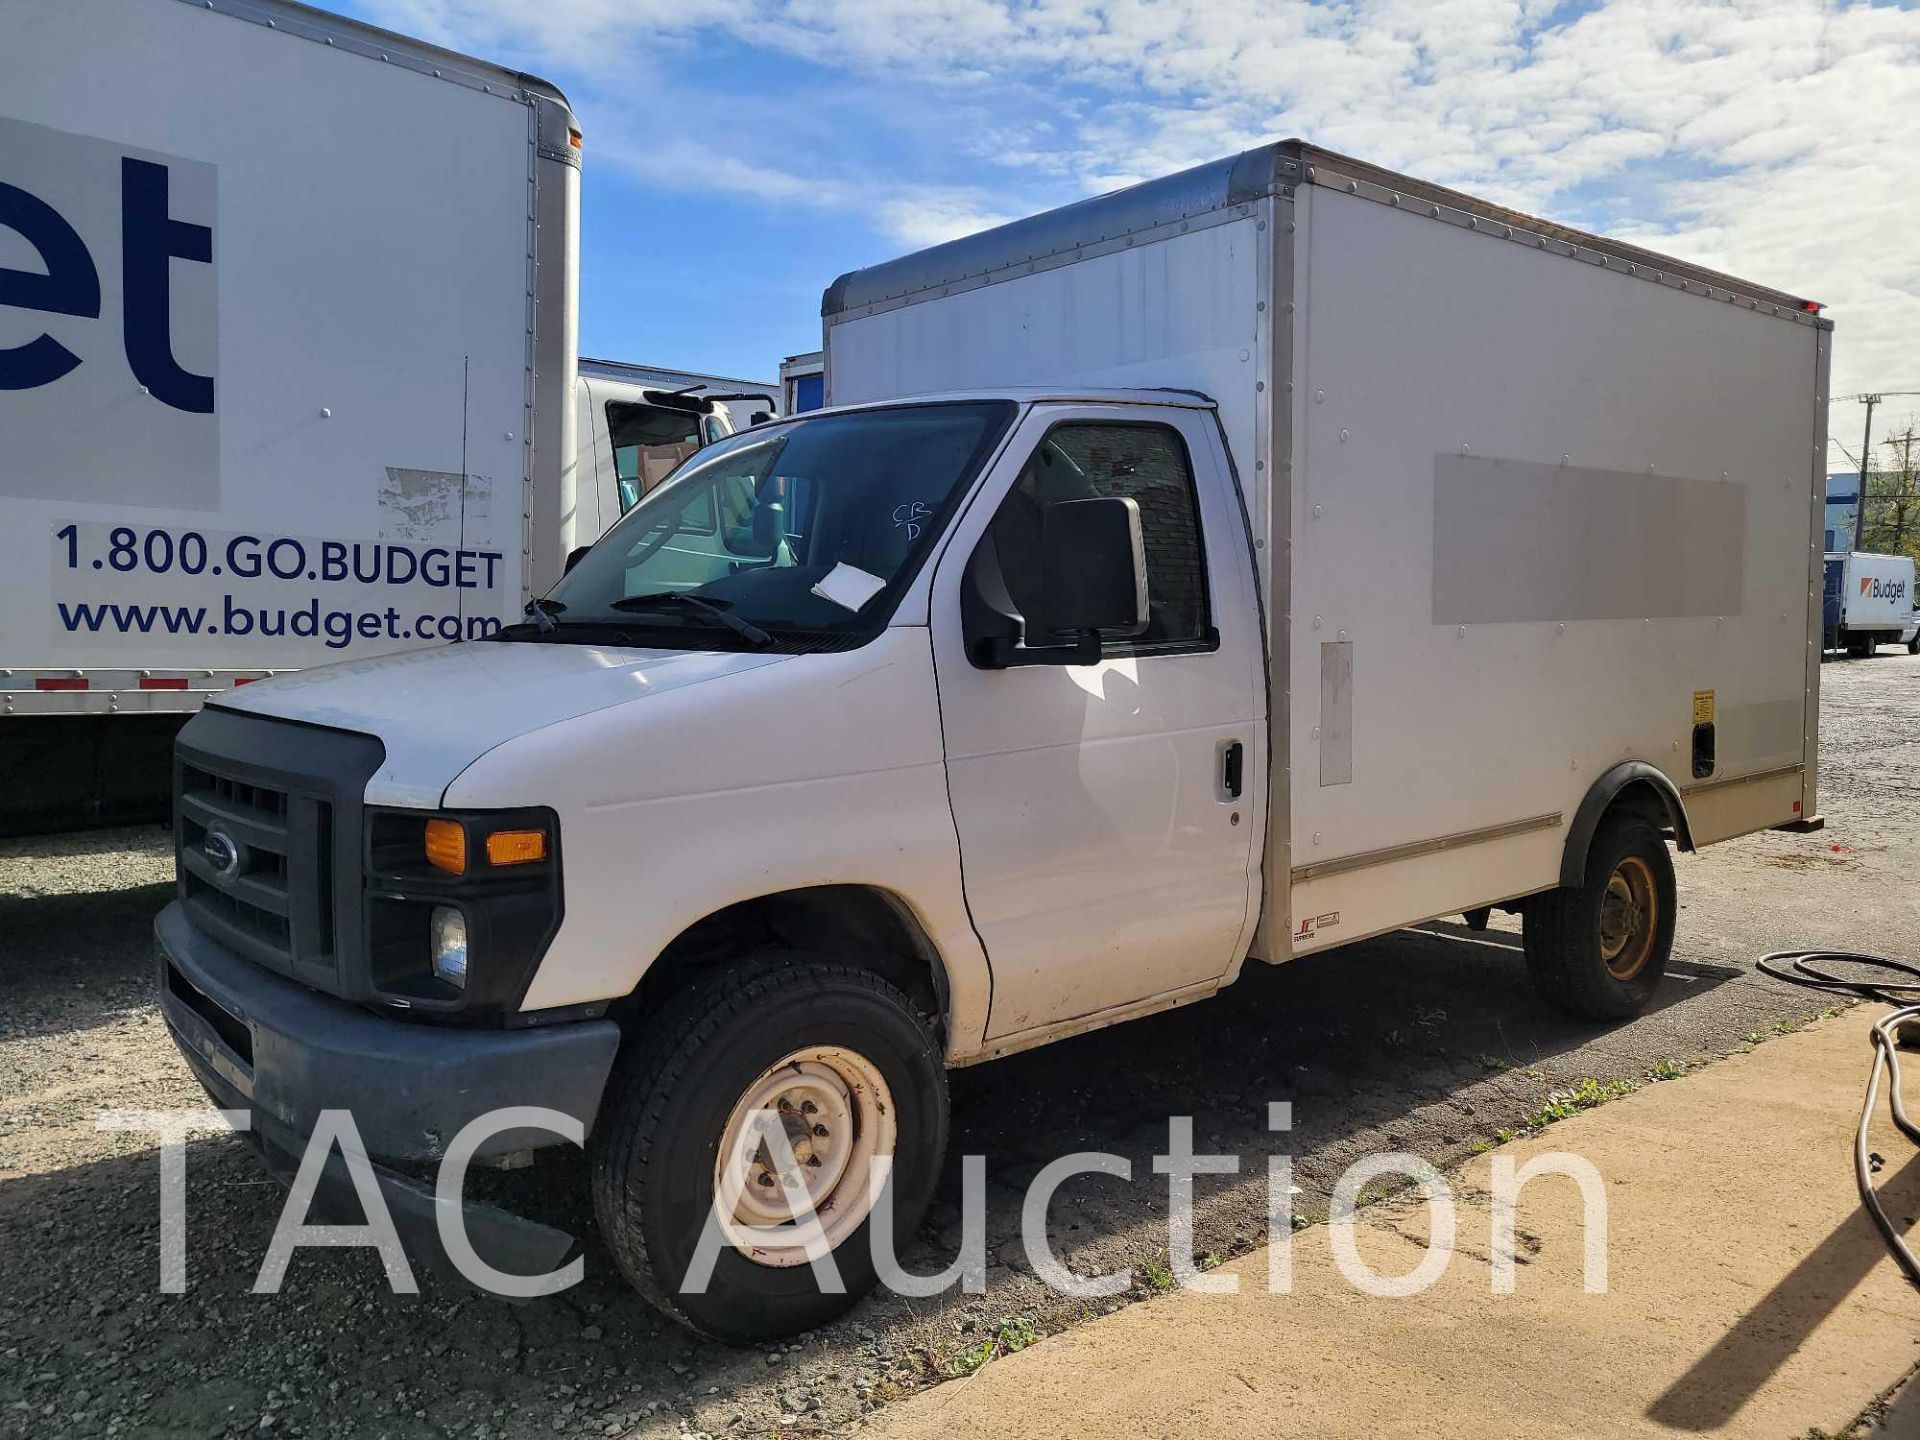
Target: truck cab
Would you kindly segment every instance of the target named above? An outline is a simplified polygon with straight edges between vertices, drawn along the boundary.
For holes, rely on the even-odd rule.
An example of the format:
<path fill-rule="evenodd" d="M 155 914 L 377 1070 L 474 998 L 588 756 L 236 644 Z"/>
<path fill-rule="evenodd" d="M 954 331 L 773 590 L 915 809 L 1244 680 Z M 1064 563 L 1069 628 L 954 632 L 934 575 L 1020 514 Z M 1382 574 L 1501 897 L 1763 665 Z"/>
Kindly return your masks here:
<path fill-rule="evenodd" d="M 945 1069 L 1209 993 L 1234 978 L 1257 920 L 1267 695 L 1247 522 L 1210 401 L 1170 392 L 1024 391 L 948 395 L 780 421 L 710 444 L 631 508 L 530 619 L 490 640 L 338 665 L 249 687 L 190 722 L 178 745 L 180 897 L 158 919 L 164 1009 L 189 1062 L 221 1103 L 253 1107 L 256 1142 L 288 1170 L 322 1108 L 352 1110 L 394 1218 L 435 1251 L 432 1194 L 410 1174 L 497 1105 L 537 1106 L 576 1118 L 594 1152 L 601 1222 L 634 1282 L 700 1330 L 737 1337 L 806 1327 L 846 1302 L 788 1282 L 803 1253 L 778 1239 L 744 1239 L 705 1296 L 682 1296 L 660 1276 L 686 1269 L 708 1191 L 666 1196 L 635 1167 L 698 1178 L 741 1147 L 740 1105 L 813 1113 L 796 1171 L 777 1178 L 749 1153 L 739 1225 L 777 1231 L 765 1195 L 799 1177 L 836 1247 L 867 1220 L 866 1160 L 889 1157 L 903 1226 L 926 1205 L 945 1141 Z M 495 1267 L 526 1274 L 557 1264 L 566 1236 L 477 1206 L 469 1227 Z M 558 1133 L 491 1136 L 482 1157 L 561 1143 Z"/>
<path fill-rule="evenodd" d="M 579 470 L 583 480 L 576 493 L 575 537 L 582 544 L 602 533 L 697 450 L 777 414 L 773 385 L 582 357 L 576 384 Z"/>

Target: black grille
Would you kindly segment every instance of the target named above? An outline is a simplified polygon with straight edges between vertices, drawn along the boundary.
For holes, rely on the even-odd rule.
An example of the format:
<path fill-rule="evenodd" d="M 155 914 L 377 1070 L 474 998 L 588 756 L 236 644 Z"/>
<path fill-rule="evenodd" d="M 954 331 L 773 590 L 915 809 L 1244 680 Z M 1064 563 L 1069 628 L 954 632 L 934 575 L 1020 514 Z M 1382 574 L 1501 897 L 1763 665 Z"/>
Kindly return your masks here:
<path fill-rule="evenodd" d="M 382 758 L 378 742 L 367 737 L 233 714 L 210 706 L 185 727 L 176 748 L 176 846 L 181 900 L 196 927 L 264 966 L 330 993 L 349 995 L 363 986 L 343 972 L 340 937 L 356 935 L 358 909 L 343 915 L 341 896 L 358 896 L 359 815 L 365 783 Z M 352 873 L 344 891 L 335 881 L 343 865 Z"/>
<path fill-rule="evenodd" d="M 224 931 L 257 959 L 291 973 L 296 965 L 332 959 L 333 918 L 326 900 L 328 846 L 319 843 L 331 827 L 331 805 L 325 800 L 291 794 L 287 789 L 219 772 L 216 762 L 199 759 L 181 764 L 178 837 L 180 868 L 187 905 L 208 928 Z M 295 853 L 322 863 L 295 865 Z M 295 836 L 295 825 L 308 833 Z"/>

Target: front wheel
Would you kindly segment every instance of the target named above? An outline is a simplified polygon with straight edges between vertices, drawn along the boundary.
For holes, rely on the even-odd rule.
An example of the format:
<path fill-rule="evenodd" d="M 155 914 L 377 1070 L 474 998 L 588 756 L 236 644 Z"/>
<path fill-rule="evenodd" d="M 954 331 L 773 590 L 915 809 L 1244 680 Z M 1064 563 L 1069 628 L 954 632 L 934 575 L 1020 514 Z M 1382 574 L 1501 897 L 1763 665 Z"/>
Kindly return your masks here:
<path fill-rule="evenodd" d="M 823 1324 L 851 1306 L 877 1282 L 870 1242 L 873 1164 L 890 1167 L 894 1234 L 902 1242 L 922 1219 L 943 1161 L 948 1121 L 946 1074 L 932 1030 L 903 991 L 869 971 L 810 957 L 777 953 L 717 967 L 699 977 L 629 1037 L 592 1139 L 592 1189 L 598 1225 L 624 1276 L 652 1303 L 690 1328 L 717 1339 L 744 1342 L 790 1335 Z M 808 1244 L 828 1250 L 844 1290 L 823 1289 Z"/>
<path fill-rule="evenodd" d="M 1531 978 L 1542 996 L 1566 1012 L 1592 1020 L 1614 1020 L 1634 1017 L 1648 1006 L 1667 965 L 1673 940 L 1677 899 L 1671 858 L 1662 832 L 1643 816 L 1622 812 L 1603 819 L 1590 844 L 1583 883 L 1578 887 L 1564 887 L 1530 899 L 1524 909 L 1524 949 Z"/>

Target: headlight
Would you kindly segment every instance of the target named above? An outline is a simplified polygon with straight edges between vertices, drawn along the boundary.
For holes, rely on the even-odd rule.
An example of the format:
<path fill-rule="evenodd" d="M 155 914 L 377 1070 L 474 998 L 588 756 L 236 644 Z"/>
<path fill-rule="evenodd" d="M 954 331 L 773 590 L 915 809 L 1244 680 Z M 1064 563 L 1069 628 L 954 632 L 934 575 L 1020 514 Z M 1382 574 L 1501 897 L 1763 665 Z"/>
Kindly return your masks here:
<path fill-rule="evenodd" d="M 519 1009 L 562 916 L 561 841 L 557 817 L 543 806 L 430 813 L 406 808 L 368 807 L 365 830 L 366 999 L 422 1016 L 436 1014 L 464 1021 L 504 1020 Z"/>
<path fill-rule="evenodd" d="M 432 970 L 437 977 L 459 988 L 465 988 L 468 968 L 468 938 L 465 918 L 461 910 L 448 906 L 436 906 L 431 916 Z"/>

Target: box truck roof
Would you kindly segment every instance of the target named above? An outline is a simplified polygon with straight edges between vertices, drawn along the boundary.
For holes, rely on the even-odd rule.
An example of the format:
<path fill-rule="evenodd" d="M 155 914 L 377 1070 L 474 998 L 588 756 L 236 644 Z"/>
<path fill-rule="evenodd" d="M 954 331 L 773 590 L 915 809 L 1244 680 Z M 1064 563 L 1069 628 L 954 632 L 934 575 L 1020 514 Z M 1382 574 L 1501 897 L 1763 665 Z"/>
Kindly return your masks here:
<path fill-rule="evenodd" d="M 571 106 L 561 89 L 538 76 L 495 64 L 333 12 L 287 0 L 183 0 L 195 6 L 325 44 L 330 47 L 494 94 L 510 95 L 516 90 L 530 92 L 556 101 L 571 113 Z M 541 135 L 541 144 L 555 143 L 579 150 L 582 142 L 578 127 L 570 127 L 566 136 Z"/>
<path fill-rule="evenodd" d="M 1432 217 L 1477 230 L 1491 226 L 1514 242 L 1567 255 L 1679 290 L 1683 289 L 1814 324 L 1820 307 L 1812 301 L 1446 189 L 1294 140 L 1284 140 L 1102 196 L 1092 198 L 848 274 L 836 279 L 823 296 L 822 315 L 829 323 L 1026 274 L 1234 219 L 1258 198 L 1304 185 L 1330 186 L 1396 206 L 1425 207 Z"/>

